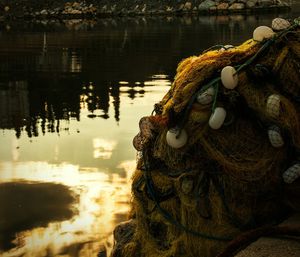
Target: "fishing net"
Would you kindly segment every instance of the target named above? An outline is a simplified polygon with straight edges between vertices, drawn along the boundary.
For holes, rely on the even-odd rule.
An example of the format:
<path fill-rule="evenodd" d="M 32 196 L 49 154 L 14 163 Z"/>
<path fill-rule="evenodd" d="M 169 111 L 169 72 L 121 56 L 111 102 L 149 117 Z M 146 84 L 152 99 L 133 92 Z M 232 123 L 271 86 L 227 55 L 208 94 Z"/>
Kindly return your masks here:
<path fill-rule="evenodd" d="M 300 208 L 292 202 L 299 197 L 299 179 L 295 179 L 290 186 L 283 181 L 283 173 L 300 160 L 300 103 L 300 38 L 298 22 L 260 43 L 250 39 L 238 47 L 211 49 L 198 56 L 187 58 L 178 65 L 177 74 L 170 89 L 161 102 L 155 105 L 155 114 L 140 119 L 140 132 L 134 139 L 134 145 L 138 152 L 137 166 L 132 183 L 132 209 L 129 222 L 118 227 L 131 232 L 127 240 L 117 240 L 112 256 L 138 256 L 153 257 L 200 256 L 208 257 L 215 256 L 223 250 L 229 241 L 244 231 L 268 224 L 276 224 L 291 211 L 291 207 Z M 235 67 L 234 76 L 238 76 L 238 85 L 233 89 L 224 88 L 221 74 L 225 66 Z M 218 107 L 226 109 L 226 116 L 220 128 L 211 128 L 211 119 Z M 166 139 L 174 127 L 176 132 L 175 142 L 181 138 L 187 137 L 182 146 L 175 146 Z M 214 88 L 214 94 L 207 95 L 208 88 Z M 292 179 L 299 172 L 294 165 Z M 290 191 L 294 198 L 290 198 L 284 192 Z M 196 99 L 203 97 L 202 103 Z"/>

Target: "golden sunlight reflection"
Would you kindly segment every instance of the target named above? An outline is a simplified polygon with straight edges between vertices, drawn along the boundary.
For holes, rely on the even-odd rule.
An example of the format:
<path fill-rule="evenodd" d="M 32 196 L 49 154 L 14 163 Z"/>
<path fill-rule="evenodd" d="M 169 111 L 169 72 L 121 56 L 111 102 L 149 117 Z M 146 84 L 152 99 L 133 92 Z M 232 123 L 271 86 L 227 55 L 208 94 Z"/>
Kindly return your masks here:
<path fill-rule="evenodd" d="M 107 246 L 108 250 L 111 246 L 108 240 L 116 224 L 120 222 L 119 217 L 125 217 L 129 211 L 130 187 L 130 179 L 135 166 L 135 160 L 129 160 L 119 163 L 118 168 L 123 170 L 124 175 L 104 173 L 96 168 L 82 167 L 65 163 L 58 165 L 50 164 L 46 162 L 1 162 L 0 165 L 1 172 L 0 177 L 1 182 L 38 183 L 45 182 L 65 185 L 78 196 L 78 201 L 71 207 L 75 209 L 76 213 L 70 220 L 49 223 L 46 227 L 37 227 L 33 229 L 17 233 L 14 242 L 17 246 L 4 253 L 0 253 L 2 257 L 17 256 L 22 256 L 26 257 L 58 255 L 66 256 L 97 256 L 97 252 L 102 244 Z M 101 140 L 96 140 L 95 144 L 97 147 Z M 108 145 L 112 145 L 111 141 Z M 75 255 L 73 251 L 77 251 Z"/>
<path fill-rule="evenodd" d="M 114 149 L 117 144 L 118 143 L 114 140 L 109 140 L 101 138 L 94 138 L 93 141 L 93 147 L 94 149 L 93 156 L 95 159 L 99 158 L 106 159 L 110 159 L 110 158 L 112 155 Z"/>
<path fill-rule="evenodd" d="M 147 86 L 170 86 L 171 84 L 170 80 L 166 79 L 156 79 L 154 80 L 146 81 L 143 83 Z"/>

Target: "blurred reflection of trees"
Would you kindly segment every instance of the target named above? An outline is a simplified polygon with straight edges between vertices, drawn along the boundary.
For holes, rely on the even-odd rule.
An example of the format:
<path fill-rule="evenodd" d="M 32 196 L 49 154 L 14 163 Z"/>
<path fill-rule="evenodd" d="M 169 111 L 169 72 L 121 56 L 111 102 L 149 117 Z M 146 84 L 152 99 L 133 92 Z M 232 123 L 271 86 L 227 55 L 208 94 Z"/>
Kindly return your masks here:
<path fill-rule="evenodd" d="M 0 128 L 7 129 L 15 128 L 17 137 L 19 137 L 24 126 L 29 138 L 41 134 L 58 132 L 62 127 L 61 120 L 80 120 L 80 113 L 83 108 L 89 111 L 88 117 L 109 119 L 110 102 L 114 110 L 114 118 L 117 123 L 120 119 L 120 94 L 124 93 L 120 81 L 126 81 L 128 89 L 125 94 L 132 99 L 145 93 L 142 89 L 136 90 L 135 86 L 143 87 L 143 82 L 154 74 L 166 74 L 173 77 L 176 70 L 176 66 L 179 61 L 187 56 L 198 55 L 204 50 L 215 44 L 231 44 L 236 45 L 251 37 L 253 29 L 257 26 L 272 20 L 278 14 L 273 14 L 257 16 L 252 15 L 173 17 L 149 17 L 102 19 L 97 22 L 93 21 L 73 20 L 59 22 L 49 21 L 30 23 L 22 23 L 10 24 L 10 30 L 0 34 L 0 89 L 1 95 Z M 66 127 L 62 129 L 68 130 L 68 123 L 64 123 Z"/>

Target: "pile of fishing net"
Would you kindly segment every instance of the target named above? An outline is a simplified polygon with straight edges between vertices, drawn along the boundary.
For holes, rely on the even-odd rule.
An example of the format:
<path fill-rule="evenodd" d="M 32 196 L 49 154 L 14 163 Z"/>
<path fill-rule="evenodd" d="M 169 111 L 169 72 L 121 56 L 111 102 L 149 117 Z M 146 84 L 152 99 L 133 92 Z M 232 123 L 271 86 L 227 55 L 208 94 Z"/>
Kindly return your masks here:
<path fill-rule="evenodd" d="M 138 152 L 137 166 L 132 183 L 132 210 L 129 221 L 118 226 L 114 231 L 115 243 L 112 256 L 130 257 L 135 256 L 155 257 L 198 256 L 208 257 L 217 255 L 225 248 L 228 242 L 243 232 L 269 224 L 277 224 L 292 211 L 299 211 L 299 200 L 300 152 L 300 50 L 299 18 L 291 22 L 278 18 L 272 22 L 273 29 L 265 26 L 258 27 L 253 34 L 253 39 L 247 41 L 238 47 L 228 46 L 216 46 L 197 56 L 190 57 L 180 63 L 172 86 L 160 103 L 156 104 L 152 115 L 141 119 L 139 124 L 140 132 L 134 139 L 133 143 Z"/>

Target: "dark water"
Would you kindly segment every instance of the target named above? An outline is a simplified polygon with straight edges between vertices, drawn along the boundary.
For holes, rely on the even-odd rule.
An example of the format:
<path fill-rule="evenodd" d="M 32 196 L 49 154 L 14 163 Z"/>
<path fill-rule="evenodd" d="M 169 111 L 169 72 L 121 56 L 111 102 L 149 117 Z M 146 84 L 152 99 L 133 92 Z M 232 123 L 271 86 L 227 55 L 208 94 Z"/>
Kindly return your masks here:
<path fill-rule="evenodd" d="M 295 4 L 291 13 L 248 15 L 189 17 L 169 17 L 104 19 L 97 21 L 87 21 L 71 20 L 67 21 L 5 22 L 0 24 L 0 198 L 0 256 L 95 256 L 101 245 L 111 248 L 111 233 L 115 224 L 125 219 L 129 209 L 130 191 L 130 178 L 135 166 L 135 152 L 131 143 L 133 137 L 138 131 L 138 122 L 141 117 L 151 113 L 154 103 L 158 102 L 167 91 L 175 74 L 177 63 L 183 58 L 198 54 L 215 44 L 230 44 L 237 45 L 252 37 L 253 30 L 260 25 L 270 25 L 272 19 L 276 17 L 292 18 L 299 15 L 299 4 Z"/>

